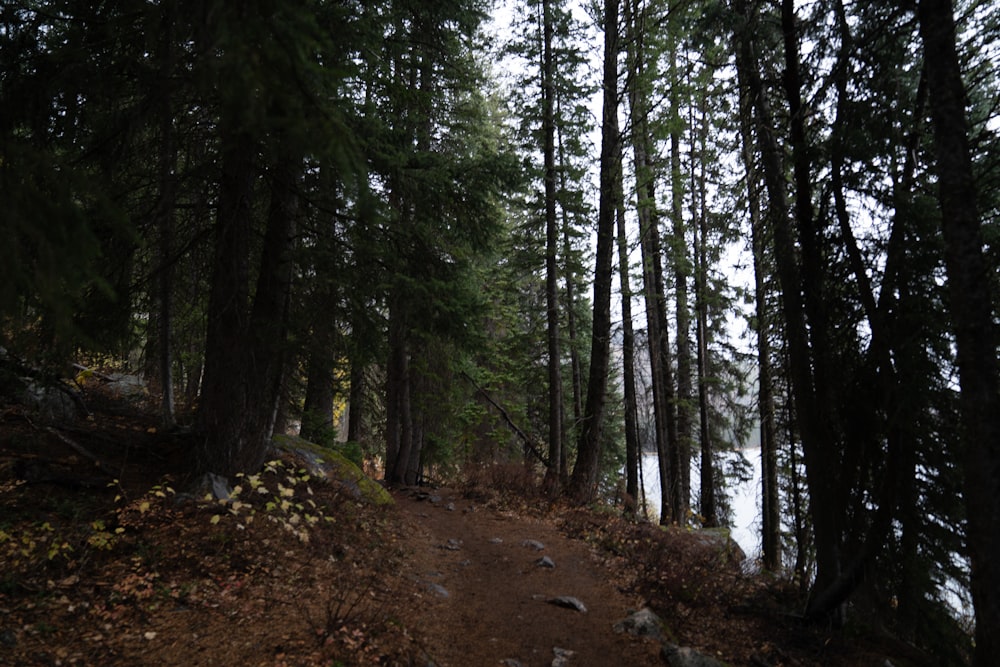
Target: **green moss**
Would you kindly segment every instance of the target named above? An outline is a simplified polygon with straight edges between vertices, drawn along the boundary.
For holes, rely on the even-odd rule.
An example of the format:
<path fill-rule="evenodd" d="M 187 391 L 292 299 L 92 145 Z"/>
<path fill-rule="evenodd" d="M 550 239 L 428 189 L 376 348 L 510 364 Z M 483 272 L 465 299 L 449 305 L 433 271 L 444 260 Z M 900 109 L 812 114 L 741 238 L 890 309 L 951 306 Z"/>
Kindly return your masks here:
<path fill-rule="evenodd" d="M 298 459 L 316 476 L 321 476 L 341 484 L 355 493 L 361 499 L 379 506 L 393 504 L 394 500 L 385 488 L 369 477 L 354 463 L 337 451 L 320 446 L 296 436 L 276 435 L 273 441 L 276 448 Z"/>

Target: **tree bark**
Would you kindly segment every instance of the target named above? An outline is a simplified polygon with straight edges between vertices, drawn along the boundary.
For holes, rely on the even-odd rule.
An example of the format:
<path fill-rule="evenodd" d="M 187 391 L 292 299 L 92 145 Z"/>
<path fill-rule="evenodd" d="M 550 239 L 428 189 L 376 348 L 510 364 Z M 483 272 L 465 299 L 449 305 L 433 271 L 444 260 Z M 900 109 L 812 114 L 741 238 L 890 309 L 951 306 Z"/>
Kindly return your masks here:
<path fill-rule="evenodd" d="M 411 446 L 409 398 L 409 358 L 406 332 L 405 309 L 400 295 L 395 294 L 390 297 L 388 342 L 389 350 L 386 384 L 386 449 L 385 480 L 391 484 L 404 484 Z"/>
<path fill-rule="evenodd" d="M 639 471 L 642 464 L 637 425 L 637 403 L 635 373 L 635 351 L 631 304 L 632 296 L 630 273 L 630 266 L 626 228 L 622 171 L 619 169 L 617 184 L 617 220 L 619 275 L 622 303 L 622 320 L 623 338 L 622 347 L 623 385 L 626 449 L 626 508 L 634 513 L 638 505 L 639 491 Z"/>
<path fill-rule="evenodd" d="M 161 388 L 161 419 L 164 428 L 169 430 L 176 425 L 173 368 L 172 325 L 172 303 L 174 259 L 172 255 L 177 180 L 174 174 L 177 161 L 177 144 L 174 127 L 172 78 L 174 66 L 173 29 L 176 18 L 176 7 L 174 2 L 164 2 L 162 8 L 161 30 L 158 57 L 160 69 L 159 85 L 160 101 L 160 146 L 158 172 L 160 192 L 157 207 L 157 225 L 159 232 L 159 267 L 157 283 L 158 371 Z"/>
<path fill-rule="evenodd" d="M 563 440 L 563 409 L 562 370 L 560 343 L 558 271 L 557 249 L 559 240 L 556 204 L 555 132 L 554 99 L 555 95 L 554 76 L 554 58 L 552 46 L 554 28 L 550 0 L 542 0 L 543 42 L 542 65 L 542 115 L 545 205 L 546 251 L 546 304 L 548 359 L 548 415 L 549 443 L 548 455 L 549 465 L 545 475 L 545 485 L 553 491 L 560 483 Z"/>
<path fill-rule="evenodd" d="M 600 167 L 600 195 L 598 213 L 596 258 L 595 263 L 592 345 L 584 417 L 578 444 L 578 454 L 570 483 L 570 495 L 579 503 L 587 502 L 593 498 L 598 478 L 610 356 L 612 259 L 614 246 L 616 170 L 620 168 L 620 136 L 617 117 L 618 109 L 618 0 L 604 0 L 604 42 L 602 136 Z"/>
<path fill-rule="evenodd" d="M 917 11 L 929 88 L 929 98 L 934 137 L 950 308 L 955 331 L 961 392 L 960 405 L 964 445 L 965 501 L 967 509 L 967 550 L 971 565 L 971 589 L 976 615 L 974 666 L 981 667 L 994 663 L 1000 652 L 1000 568 L 995 557 L 1000 551 L 1000 378 L 998 374 L 997 346 L 1000 341 L 990 289 L 992 282 L 984 252 L 982 226 L 977 208 L 977 195 L 969 147 L 966 111 L 967 100 L 957 53 L 954 17 L 951 0 L 920 0 Z"/>
<path fill-rule="evenodd" d="M 672 18 L 668 30 L 668 76 L 670 84 L 671 131 L 670 140 L 672 238 L 669 257 L 674 267 L 676 310 L 676 415 L 677 443 L 671 450 L 671 501 L 673 520 L 683 522 L 690 505 L 690 483 L 693 434 L 693 403 L 691 329 L 691 316 L 688 297 L 688 285 L 691 272 L 683 211 L 684 189 L 684 175 L 682 169 L 681 142 L 680 93 L 681 83 L 676 64 L 678 57 L 675 34 L 678 28 Z M 692 173 L 694 169 L 694 157 L 692 152 Z M 690 196 L 694 202 L 694 192 Z"/>
<path fill-rule="evenodd" d="M 824 588 L 839 575 L 840 553 L 835 506 L 828 491 L 830 480 L 820 478 L 836 468 L 827 459 L 836 451 L 835 442 L 822 416 L 815 392 L 813 370 L 802 278 L 785 181 L 785 169 L 782 152 L 774 135 L 774 119 L 760 76 L 755 66 L 752 15 L 744 0 L 737 0 L 735 5 L 742 24 L 737 29 L 738 68 L 742 71 L 748 97 L 754 111 L 757 140 L 762 160 L 764 180 L 769 199 L 769 220 L 773 235 L 774 253 L 783 296 L 782 303 L 785 318 L 790 376 L 806 467 L 813 519 L 817 566 L 817 589 Z M 797 88 L 797 83 L 789 83 L 785 89 Z M 808 196 L 805 192 L 798 192 L 797 197 Z M 802 168 L 797 176 L 804 180 Z M 797 62 L 797 57 L 789 57 L 790 61 Z"/>
<path fill-rule="evenodd" d="M 200 417 L 205 439 L 199 450 L 198 468 L 226 476 L 251 470 L 264 461 L 257 435 L 246 431 L 246 418 L 250 410 L 260 407 L 247 405 L 247 394 L 248 320 L 249 244 L 252 224 L 250 206 L 255 177 L 254 159 L 255 147 L 247 133 L 235 129 L 236 122 L 224 120 L 221 129 L 222 168 L 217 215 L 214 269 L 208 307 L 204 374 L 201 394 Z"/>
<path fill-rule="evenodd" d="M 714 456 L 714 447 L 711 426 L 708 360 L 709 333 L 708 320 L 708 251 L 707 247 L 708 217 L 705 209 L 706 185 L 703 164 L 700 178 L 696 178 L 695 163 L 692 154 L 692 200 L 700 202 L 700 209 L 696 204 L 692 204 L 694 239 L 695 274 L 697 386 L 699 411 L 699 436 L 701 452 L 700 469 L 700 510 L 704 527 L 717 527 L 719 522 L 716 498 Z M 707 129 L 703 123 L 698 139 L 704 153 Z M 693 131 L 694 125 L 693 119 L 691 125 Z"/>
<path fill-rule="evenodd" d="M 643 274 L 643 288 L 647 325 L 647 340 L 650 362 L 656 449 L 658 458 L 661 494 L 660 503 L 660 524 L 668 524 L 673 518 L 673 474 L 671 464 L 678 441 L 672 372 L 670 362 L 670 350 L 660 238 L 660 226 L 656 209 L 654 181 L 649 149 L 650 135 L 647 119 L 650 110 L 645 91 L 645 55 L 642 39 L 645 32 L 637 0 L 627 0 L 626 5 L 626 27 L 628 31 L 628 57 L 630 68 L 628 97 L 632 122 L 632 140 L 636 186 L 636 205 L 639 222 Z"/>

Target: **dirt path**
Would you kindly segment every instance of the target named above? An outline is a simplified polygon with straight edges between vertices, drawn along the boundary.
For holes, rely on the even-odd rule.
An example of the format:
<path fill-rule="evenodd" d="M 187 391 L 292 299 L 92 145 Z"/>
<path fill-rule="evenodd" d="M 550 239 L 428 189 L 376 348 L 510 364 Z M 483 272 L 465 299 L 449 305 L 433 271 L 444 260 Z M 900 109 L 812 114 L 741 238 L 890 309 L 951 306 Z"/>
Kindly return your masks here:
<path fill-rule="evenodd" d="M 419 603 L 423 613 L 418 639 L 436 667 L 464 667 L 494 665 L 534 667 L 561 664 L 571 667 L 619 665 L 662 665 L 656 643 L 613 633 L 612 626 L 634 609 L 637 601 L 626 598 L 609 582 L 609 573 L 596 559 L 588 544 L 565 537 L 553 526 L 539 520 L 511 516 L 478 506 L 454 492 L 438 490 L 429 498 L 403 492 L 396 494 L 398 507 L 408 525 L 413 553 L 406 565 L 422 590 Z M 573 596 L 585 605 L 586 613 L 547 602 L 559 596 Z M 555 648 L 574 652 L 563 662 L 558 662 Z M 538 561 L 545 555 L 555 564 L 554 568 L 539 566 Z M 540 542 L 545 548 L 537 551 L 527 541 Z"/>

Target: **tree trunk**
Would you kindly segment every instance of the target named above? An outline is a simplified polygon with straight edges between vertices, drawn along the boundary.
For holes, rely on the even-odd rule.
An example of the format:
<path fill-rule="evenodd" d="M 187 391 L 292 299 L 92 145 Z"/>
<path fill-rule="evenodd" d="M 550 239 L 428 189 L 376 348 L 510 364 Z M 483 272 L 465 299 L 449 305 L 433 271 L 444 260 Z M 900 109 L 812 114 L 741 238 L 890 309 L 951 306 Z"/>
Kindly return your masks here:
<path fill-rule="evenodd" d="M 970 154 L 965 109 L 967 102 L 957 50 L 953 10 L 950 0 L 919 0 L 918 17 L 924 52 L 934 137 L 951 316 L 954 323 L 961 394 L 960 405 L 964 446 L 965 499 L 968 524 L 966 534 L 967 550 L 971 565 L 971 589 L 976 615 L 974 666 L 981 667 L 994 663 L 1000 652 L 1000 566 L 995 559 L 1000 550 L 1000 377 L 998 373 L 997 348 L 1000 337 L 995 320 L 991 278 L 984 252 L 982 226 L 977 208 L 977 195 Z"/>
<path fill-rule="evenodd" d="M 587 502 L 593 498 L 598 478 L 610 357 L 612 260 L 614 245 L 616 172 L 620 168 L 621 152 L 617 113 L 618 88 L 618 0 L 604 0 L 604 52 L 602 140 L 600 164 L 600 195 L 598 213 L 595 277 L 593 285 L 594 293 L 592 343 L 584 418 L 578 443 L 578 454 L 570 483 L 570 493 L 577 502 Z"/>
<path fill-rule="evenodd" d="M 838 450 L 827 420 L 823 418 L 815 391 L 809 329 L 806 320 L 806 309 L 796 241 L 791 224 L 791 213 L 786 188 L 783 155 L 774 135 L 774 121 L 759 73 L 755 68 L 753 30 L 748 24 L 752 16 L 743 0 L 735 3 L 745 24 L 736 34 L 738 53 L 737 66 L 743 71 L 747 94 L 754 110 L 757 139 L 762 160 L 764 180 L 767 189 L 775 258 L 782 290 L 788 348 L 788 361 L 806 467 L 815 538 L 817 567 L 816 588 L 822 590 L 837 578 L 840 568 L 840 553 L 837 508 L 830 492 L 831 472 L 837 468 L 828 460 Z M 792 81 L 787 83 L 786 91 L 797 90 L 797 78 L 786 74 Z M 800 164 L 796 180 L 806 180 L 808 175 Z M 797 193 L 799 198 L 808 196 L 809 187 Z M 787 55 L 787 62 L 797 63 L 797 55 Z M 794 30 L 785 40 L 794 41 Z M 792 9 L 785 6 L 784 15 Z M 805 202 L 803 210 L 812 204 Z"/>
<path fill-rule="evenodd" d="M 333 439 L 333 404 L 335 396 L 335 380 L 333 350 L 329 345 L 319 341 L 324 337 L 314 330 L 312 343 L 308 353 L 306 387 L 303 405 L 300 434 L 302 438 L 320 444 L 331 444 Z"/>
<path fill-rule="evenodd" d="M 627 42 L 630 67 L 629 105 L 632 122 L 632 136 L 636 193 L 643 272 L 643 287 L 647 324 L 647 339 L 650 362 L 656 449 L 658 457 L 661 493 L 660 504 L 661 509 L 660 524 L 668 524 L 672 519 L 672 482 L 671 461 L 677 448 L 677 427 L 674 415 L 674 399 L 665 293 L 661 254 L 660 227 L 656 210 L 653 171 L 649 161 L 649 147 L 650 137 L 647 120 L 649 106 L 644 88 L 644 55 L 642 39 L 644 33 L 637 1 L 631 0 L 626 3 L 626 27 L 629 31 Z"/>
<path fill-rule="evenodd" d="M 159 92 L 161 96 L 160 107 L 160 145 L 158 175 L 160 191 L 157 213 L 159 236 L 159 268 L 157 284 L 158 371 L 161 388 L 161 418 L 163 427 L 168 430 L 175 426 L 175 401 L 174 394 L 171 297 L 173 290 L 173 238 L 176 197 L 176 178 L 174 174 L 177 161 L 177 143 L 174 129 L 172 77 L 174 66 L 173 39 L 173 29 L 175 18 L 175 2 L 164 2 L 158 58 L 160 69 Z"/>
<path fill-rule="evenodd" d="M 555 131 L 554 102 L 555 97 L 552 13 L 549 0 L 542 0 L 543 26 L 542 83 L 544 178 L 545 201 L 546 257 L 546 302 L 548 358 L 548 426 L 549 430 L 548 467 L 545 477 L 545 485 L 554 490 L 560 483 L 563 440 L 563 412 L 562 371 L 560 344 L 558 271 L 557 249 L 559 240 L 556 205 Z"/>
<path fill-rule="evenodd" d="M 670 83 L 671 128 L 670 139 L 671 183 L 671 213 L 673 233 L 669 257 L 674 266 L 676 302 L 676 347 L 677 351 L 676 400 L 677 445 L 671 451 L 671 501 L 674 520 L 684 522 L 690 502 L 690 483 L 693 430 L 692 352 L 690 338 L 690 310 L 688 300 L 688 285 L 690 274 L 690 263 L 686 238 L 686 227 L 683 215 L 684 183 L 680 142 L 682 122 L 679 114 L 681 81 L 677 69 L 676 25 L 668 27 L 668 75 Z M 692 174 L 694 169 L 694 158 L 692 149 Z"/>
<path fill-rule="evenodd" d="M 757 346 L 758 378 L 758 413 L 760 425 L 762 520 L 761 538 L 763 568 L 776 573 L 781 565 L 780 522 L 781 518 L 778 482 L 777 442 L 771 361 L 770 330 L 770 312 L 767 301 L 766 237 L 761 212 L 760 187 L 753 147 L 753 111 L 749 97 L 746 93 L 745 74 L 740 67 L 737 72 L 740 95 L 739 113 L 741 140 L 741 154 L 746 175 L 748 208 L 750 220 L 754 279 L 755 311 L 754 317 Z"/>
<path fill-rule="evenodd" d="M 255 147 L 247 133 L 234 129 L 235 121 L 224 119 L 221 128 L 222 171 L 217 214 L 214 270 L 208 308 L 204 374 L 201 393 L 200 416 L 205 438 L 199 450 L 198 468 L 226 476 L 253 469 L 264 460 L 260 434 L 246 432 L 249 412 L 260 407 L 247 404 L 248 322 L 249 246 L 252 222 L 250 206 L 255 177 L 254 161 Z"/>
<path fill-rule="evenodd" d="M 405 470 L 409 461 L 411 431 L 409 427 L 409 390 L 408 386 L 409 364 L 406 335 L 405 308 L 401 303 L 402 297 L 397 294 L 390 297 L 388 342 L 389 350 L 386 384 L 386 443 L 385 480 L 391 484 L 405 484 Z"/>
<path fill-rule="evenodd" d="M 565 206 L 562 210 L 563 274 L 566 285 L 566 318 L 572 387 L 573 427 L 568 435 L 564 418 L 563 423 L 563 442 L 575 431 L 577 425 L 581 422 L 583 413 L 582 366 L 579 353 L 576 308 L 576 277 L 573 270 L 572 249 L 570 238 L 570 222 Z M 568 166 L 568 161 L 564 149 L 562 127 L 558 126 L 557 131 L 560 164 Z M 567 168 L 559 169 L 561 189 L 564 192 L 568 191 Z M 565 445 L 561 449 L 563 460 L 560 467 L 563 473 L 564 484 L 568 478 L 566 463 L 566 449 Z M 619 187 L 619 200 L 621 200 L 621 188 Z"/>
<path fill-rule="evenodd" d="M 630 268 L 624 204 L 622 169 L 619 169 L 617 183 L 617 220 L 619 275 L 622 303 L 622 320 L 623 336 L 622 347 L 623 385 L 626 449 L 626 509 L 634 514 L 638 505 L 639 491 L 639 472 L 642 461 L 637 428 L 637 399 L 636 394 L 634 336 L 631 305 L 632 295 L 630 280 Z"/>
<path fill-rule="evenodd" d="M 365 367 L 362 361 L 356 356 L 351 360 L 350 373 L 350 384 L 348 404 L 348 415 L 347 438 L 349 442 L 360 443 L 364 436 L 364 412 L 365 390 Z"/>
<path fill-rule="evenodd" d="M 692 156 L 692 200 L 700 202 L 700 208 L 692 204 L 693 226 L 695 233 L 694 245 L 695 267 L 697 370 L 701 458 L 700 465 L 700 510 L 704 527 L 717 527 L 719 523 L 717 509 L 715 481 L 714 450 L 711 429 L 708 362 L 709 331 L 708 324 L 708 258 L 707 245 L 708 217 L 705 209 L 706 187 L 703 164 L 700 178 L 696 178 L 693 155 Z M 707 128 L 703 125 L 698 137 L 704 154 Z M 693 119 L 691 125 L 693 131 Z"/>

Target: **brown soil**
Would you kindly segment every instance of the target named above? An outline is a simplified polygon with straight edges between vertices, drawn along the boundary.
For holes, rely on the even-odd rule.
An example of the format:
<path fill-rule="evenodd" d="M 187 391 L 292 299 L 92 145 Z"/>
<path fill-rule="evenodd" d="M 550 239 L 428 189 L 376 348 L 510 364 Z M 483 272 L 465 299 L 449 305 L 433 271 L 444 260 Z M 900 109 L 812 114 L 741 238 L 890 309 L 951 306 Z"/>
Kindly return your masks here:
<path fill-rule="evenodd" d="M 664 620 L 670 640 L 736 665 L 805 666 L 882 665 L 890 655 L 896 665 L 919 664 L 898 659 L 899 647 L 799 625 L 790 617 L 785 585 L 744 576 L 728 554 L 685 533 L 627 521 L 615 510 L 575 509 L 548 502 L 524 479 L 472 475 L 458 488 L 395 491 L 396 505 L 383 509 L 358 501 L 336 484 L 303 478 L 292 461 L 260 476 L 258 489 L 245 491 L 239 507 L 177 497 L 191 483 L 185 476 L 193 442 L 185 435 L 161 433 L 147 411 L 89 395 L 93 416 L 71 425 L 45 426 L 21 406 L 0 403 L 0 665 L 398 665 L 468 667 L 501 665 L 552 666 L 556 648 L 573 652 L 565 665 L 663 665 L 656 641 L 616 634 L 611 626 L 639 607 L 650 605 Z M 586 606 L 586 613 L 548 603 L 556 596 L 574 596 Z M 543 554 L 556 564 L 551 570 L 536 565 Z M 544 551 L 533 551 L 524 541 L 542 542 Z"/>
<path fill-rule="evenodd" d="M 397 494 L 399 511 L 411 531 L 408 571 L 424 586 L 421 630 L 428 655 L 441 667 L 502 664 L 502 660 L 516 660 L 526 666 L 551 665 L 557 648 L 572 651 L 568 664 L 581 666 L 618 664 L 661 665 L 656 643 L 613 633 L 612 626 L 639 607 L 640 600 L 617 589 L 612 583 L 613 573 L 606 570 L 592 546 L 565 536 L 551 521 L 483 507 L 450 489 L 434 490 L 430 499 L 414 500 L 413 494 Z M 548 602 L 563 596 L 575 597 L 587 608 L 585 613 Z M 549 556 L 555 568 L 539 566 L 540 557 Z M 432 589 L 431 585 L 443 587 L 447 597 Z M 538 551 L 530 543 L 540 543 L 545 549 Z"/>

